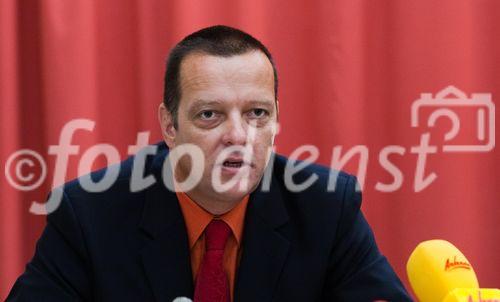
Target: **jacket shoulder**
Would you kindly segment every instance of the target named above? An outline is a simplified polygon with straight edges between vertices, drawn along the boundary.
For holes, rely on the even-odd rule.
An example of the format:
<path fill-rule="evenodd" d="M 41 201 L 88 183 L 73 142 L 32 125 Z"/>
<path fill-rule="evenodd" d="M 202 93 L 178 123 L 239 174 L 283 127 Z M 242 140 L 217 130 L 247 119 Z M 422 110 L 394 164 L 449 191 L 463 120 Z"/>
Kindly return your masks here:
<path fill-rule="evenodd" d="M 70 196 L 91 194 L 93 198 L 99 197 L 99 193 L 107 194 L 118 191 L 129 190 L 131 181 L 134 176 L 138 180 L 143 177 L 153 174 L 158 166 L 161 166 L 168 151 L 164 143 L 158 143 L 153 145 L 149 145 L 139 150 L 137 154 L 128 157 L 119 163 L 113 164 L 81 176 L 65 183 L 62 187 L 65 193 Z"/>
<path fill-rule="evenodd" d="M 289 215 L 299 221 L 303 227 L 309 227 L 315 230 L 321 229 L 338 235 L 351 227 L 352 223 L 360 213 L 362 198 L 356 177 L 345 172 L 331 169 L 321 165 L 291 160 L 283 156 L 276 155 L 274 162 L 274 176 L 280 188 L 285 206 L 288 210 Z M 301 165 L 301 170 L 295 170 L 291 167 Z"/>
<path fill-rule="evenodd" d="M 319 164 L 297 160 L 293 160 L 281 155 L 276 155 L 274 162 L 275 175 L 279 183 L 289 191 L 293 192 L 297 196 L 314 194 L 317 198 L 322 198 L 338 200 L 343 200 L 355 191 L 360 192 L 356 177 L 350 174 L 340 170 L 336 170 Z"/>

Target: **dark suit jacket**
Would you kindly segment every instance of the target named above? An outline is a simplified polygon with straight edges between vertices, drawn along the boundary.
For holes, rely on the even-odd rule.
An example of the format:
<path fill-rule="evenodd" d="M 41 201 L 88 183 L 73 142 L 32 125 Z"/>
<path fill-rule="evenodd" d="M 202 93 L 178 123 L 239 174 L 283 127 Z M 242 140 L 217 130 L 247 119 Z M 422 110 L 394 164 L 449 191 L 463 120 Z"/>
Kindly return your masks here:
<path fill-rule="evenodd" d="M 63 199 L 58 209 L 47 217 L 47 224 L 37 244 L 35 255 L 13 287 L 7 301 L 170 301 L 180 296 L 193 298 L 193 287 L 187 233 L 181 211 L 175 193 L 168 190 L 160 179 L 163 161 L 169 150 L 160 142 L 158 153 L 146 162 L 146 175 L 153 174 L 157 180 L 155 184 L 139 192 L 131 193 L 129 189 L 133 158 L 128 159 L 120 164 L 119 178 L 110 189 L 100 193 L 85 192 L 77 180 L 65 184 Z M 273 165 L 274 169 L 270 190 L 264 193 L 260 188 L 251 194 L 245 219 L 242 258 L 237 272 L 235 288 L 235 301 L 372 301 L 381 299 L 391 301 L 406 301 L 410 300 L 403 286 L 385 258 L 378 250 L 371 230 L 360 210 L 361 194 L 355 191 L 356 179 L 340 171 L 335 192 L 326 192 L 330 170 L 316 165 L 309 166 L 294 175 L 295 183 L 301 183 L 314 173 L 318 175 L 318 180 L 307 190 L 297 193 L 290 192 L 285 186 L 283 172 L 287 159 L 277 155 Z M 101 179 L 105 169 L 91 174 L 94 180 Z"/>

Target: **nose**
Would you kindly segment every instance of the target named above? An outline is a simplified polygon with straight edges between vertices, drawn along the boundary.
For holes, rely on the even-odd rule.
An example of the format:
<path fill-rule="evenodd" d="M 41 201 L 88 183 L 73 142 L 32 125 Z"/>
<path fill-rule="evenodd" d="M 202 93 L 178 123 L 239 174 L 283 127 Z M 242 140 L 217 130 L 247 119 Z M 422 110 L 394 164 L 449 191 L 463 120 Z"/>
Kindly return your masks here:
<path fill-rule="evenodd" d="M 226 122 L 226 127 L 225 131 L 223 135 L 223 143 L 228 146 L 233 145 L 245 145 L 247 138 L 247 126 L 245 121 L 239 113 L 232 113 Z"/>

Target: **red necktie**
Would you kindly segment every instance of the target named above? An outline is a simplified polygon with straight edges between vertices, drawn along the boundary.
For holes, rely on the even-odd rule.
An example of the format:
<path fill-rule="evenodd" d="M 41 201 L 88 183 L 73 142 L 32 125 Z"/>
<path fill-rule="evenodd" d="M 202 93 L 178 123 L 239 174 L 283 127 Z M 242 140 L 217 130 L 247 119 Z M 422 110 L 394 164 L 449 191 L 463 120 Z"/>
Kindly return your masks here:
<path fill-rule="evenodd" d="M 230 295 L 228 279 L 223 267 L 223 258 L 225 246 L 231 232 L 230 227 L 224 221 L 213 219 L 208 225 L 205 230 L 205 241 L 206 249 L 198 273 L 194 296 L 194 302 L 230 302 Z"/>

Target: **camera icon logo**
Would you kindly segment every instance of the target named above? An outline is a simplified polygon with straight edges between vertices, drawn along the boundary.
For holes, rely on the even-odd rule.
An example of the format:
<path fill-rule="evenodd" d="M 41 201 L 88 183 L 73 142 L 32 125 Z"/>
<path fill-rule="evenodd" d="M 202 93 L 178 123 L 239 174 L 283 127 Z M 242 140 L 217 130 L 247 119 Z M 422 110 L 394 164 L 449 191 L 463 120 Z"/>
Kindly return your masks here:
<path fill-rule="evenodd" d="M 489 93 L 473 93 L 469 98 L 465 93 L 453 86 L 448 86 L 433 96 L 431 93 L 422 93 L 420 98 L 414 101 L 411 108 L 411 127 L 424 127 L 431 128 L 436 127 L 438 120 L 446 117 L 452 125 L 444 135 L 444 142 L 442 146 L 442 152 L 487 152 L 492 150 L 495 146 L 495 106 Z M 427 115 L 427 123 L 422 122 L 425 118 Z"/>

